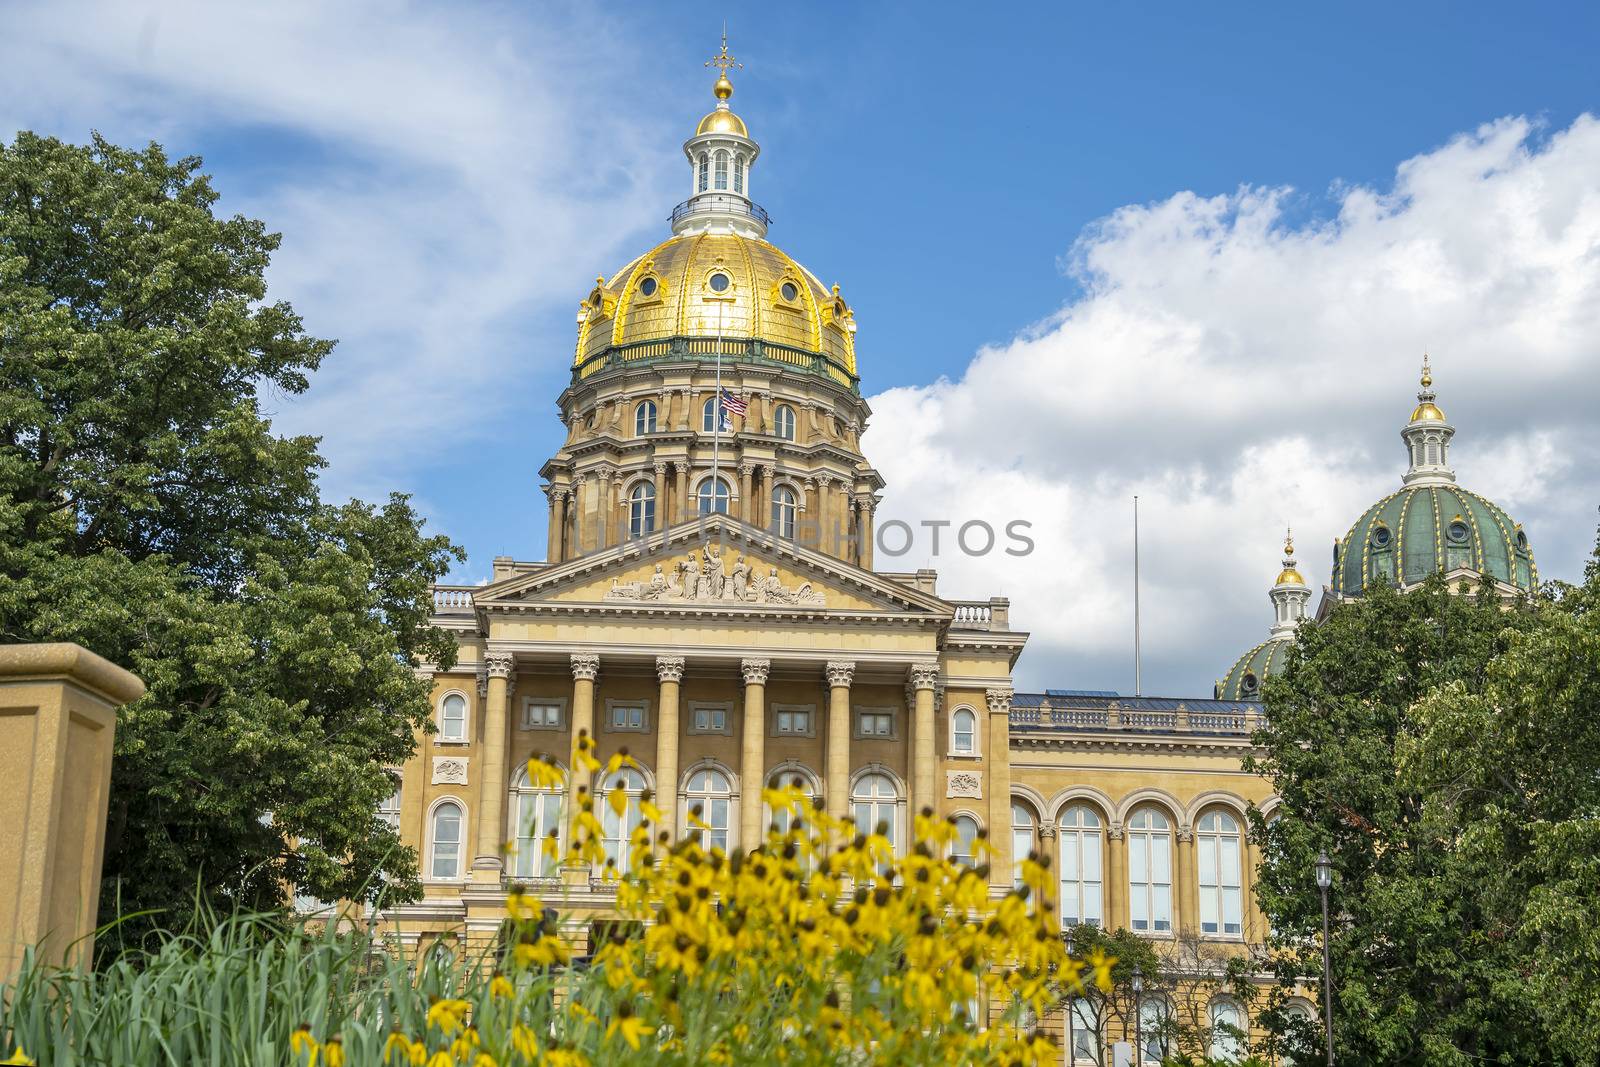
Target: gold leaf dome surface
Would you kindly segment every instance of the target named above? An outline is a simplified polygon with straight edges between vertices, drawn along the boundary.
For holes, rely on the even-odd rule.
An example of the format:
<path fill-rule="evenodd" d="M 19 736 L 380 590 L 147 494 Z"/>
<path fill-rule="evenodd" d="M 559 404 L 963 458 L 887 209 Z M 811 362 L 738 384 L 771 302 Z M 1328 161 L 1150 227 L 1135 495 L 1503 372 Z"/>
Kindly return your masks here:
<path fill-rule="evenodd" d="M 1445 417 L 1441 409 L 1430 401 L 1424 401 L 1414 408 L 1409 421 L 1413 424 L 1426 421 L 1432 421 L 1445 422 Z"/>
<path fill-rule="evenodd" d="M 581 367 L 610 348 L 678 337 L 748 339 L 818 354 L 853 377 L 856 373 L 852 311 L 836 292 L 828 291 L 816 276 L 768 241 L 739 234 L 705 234 L 672 236 L 596 285 L 581 310 L 575 366 Z"/>
<path fill-rule="evenodd" d="M 1295 567 L 1285 566 L 1276 580 L 1275 585 L 1281 586 L 1286 585 L 1307 585 L 1305 580 Z"/>
<path fill-rule="evenodd" d="M 731 110 L 719 108 L 708 113 L 700 121 L 695 132 L 696 136 L 712 133 L 727 133 L 748 138 L 748 129 L 743 120 Z"/>

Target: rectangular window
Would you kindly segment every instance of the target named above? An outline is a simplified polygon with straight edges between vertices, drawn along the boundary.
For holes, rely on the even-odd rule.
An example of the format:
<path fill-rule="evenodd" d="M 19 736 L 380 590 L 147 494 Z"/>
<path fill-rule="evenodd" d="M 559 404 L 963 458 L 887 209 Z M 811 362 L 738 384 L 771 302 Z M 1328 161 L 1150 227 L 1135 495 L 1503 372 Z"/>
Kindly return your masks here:
<path fill-rule="evenodd" d="M 857 714 L 857 735 L 862 738 L 889 738 L 893 736 L 893 712 L 881 710 L 862 710 Z"/>
<path fill-rule="evenodd" d="M 701 703 L 691 702 L 689 706 L 688 721 L 689 732 L 693 734 L 731 734 L 732 706 L 725 703 Z"/>
<path fill-rule="evenodd" d="M 611 707 L 610 723 L 612 730 L 621 731 L 645 731 L 645 710 L 643 706 L 638 704 L 618 704 Z"/>
<path fill-rule="evenodd" d="M 778 734 L 797 735 L 808 735 L 812 733 L 811 722 L 811 712 L 807 710 L 788 710 L 777 712 L 777 730 Z"/>
<path fill-rule="evenodd" d="M 523 730 L 560 729 L 563 724 L 562 717 L 563 707 L 561 703 L 546 700 L 530 699 L 524 702 L 520 727 Z"/>

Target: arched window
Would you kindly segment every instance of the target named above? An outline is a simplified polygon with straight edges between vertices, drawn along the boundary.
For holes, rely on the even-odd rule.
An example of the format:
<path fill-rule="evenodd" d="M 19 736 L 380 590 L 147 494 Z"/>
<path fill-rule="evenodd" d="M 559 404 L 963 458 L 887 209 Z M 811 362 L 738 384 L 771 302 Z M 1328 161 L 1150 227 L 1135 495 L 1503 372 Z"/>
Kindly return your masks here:
<path fill-rule="evenodd" d="M 1171 1009 L 1165 998 L 1158 996 L 1141 997 L 1139 1005 L 1140 1027 L 1143 1046 L 1140 1050 L 1139 1062 L 1141 1066 L 1147 1064 L 1159 1065 L 1164 1062 L 1170 1050 Z"/>
<path fill-rule="evenodd" d="M 952 843 L 950 857 L 954 861 L 970 867 L 975 865 L 975 845 L 979 828 L 976 819 L 969 815 L 959 815 L 954 818 L 955 839 Z"/>
<path fill-rule="evenodd" d="M 1128 860 L 1130 887 L 1130 925 L 1135 932 L 1156 933 L 1169 933 L 1172 928 L 1171 832 L 1167 817 L 1154 808 L 1142 808 L 1133 815 L 1128 828 Z"/>
<path fill-rule="evenodd" d="M 728 432 L 730 424 L 725 406 L 718 404 L 717 397 L 713 396 L 705 400 L 702 407 L 702 433 L 711 433 Z"/>
<path fill-rule="evenodd" d="M 703 192 L 707 191 L 709 183 L 709 162 L 707 154 L 702 152 L 699 156 L 698 161 L 698 169 L 697 192 Z"/>
<path fill-rule="evenodd" d="M 467 706 L 465 697 L 458 693 L 450 693 L 441 702 L 439 739 L 446 741 L 465 741 L 467 737 Z"/>
<path fill-rule="evenodd" d="M 1200 926 L 1203 934 L 1218 935 L 1240 935 L 1242 931 L 1241 843 L 1239 824 L 1230 813 L 1212 810 L 1202 816 L 1198 824 L 1196 845 L 1198 868 Z"/>
<path fill-rule="evenodd" d="M 641 800 L 645 787 L 644 777 L 635 769 L 625 767 L 616 771 L 604 780 L 595 798 L 602 815 L 602 843 L 606 858 L 620 875 L 629 871 L 632 836 L 641 823 Z M 623 812 L 620 816 L 608 801 L 609 793 L 619 786 L 623 789 L 625 801 Z"/>
<path fill-rule="evenodd" d="M 1084 924 L 1099 926 L 1103 923 L 1102 846 L 1102 824 L 1097 812 L 1084 805 L 1074 805 L 1062 812 L 1058 825 L 1061 880 L 1059 910 L 1063 928 Z"/>
<path fill-rule="evenodd" d="M 526 768 L 522 766 L 512 783 L 510 808 L 513 824 L 514 853 L 510 861 L 511 872 L 516 878 L 553 877 L 559 873 L 560 837 L 562 831 L 564 788 L 536 788 L 529 783 Z M 556 836 L 558 845 L 556 858 L 545 852 L 545 841 L 552 835 Z"/>
<path fill-rule="evenodd" d="M 796 495 L 793 489 L 787 486 L 780 485 L 773 488 L 771 506 L 773 531 L 777 536 L 792 540 L 795 535 L 798 507 Z"/>
<path fill-rule="evenodd" d="M 1245 1037 L 1247 1033 L 1245 1015 L 1241 1006 L 1230 998 L 1219 998 L 1211 1003 L 1210 1012 L 1211 1034 L 1208 1051 L 1209 1058 L 1226 1062 L 1236 1062 L 1246 1055 Z"/>
<path fill-rule="evenodd" d="M 740 194 L 744 194 L 745 168 L 745 160 L 743 154 L 737 154 L 734 160 L 734 191 Z"/>
<path fill-rule="evenodd" d="M 377 817 L 392 829 L 398 831 L 400 822 L 401 804 L 401 786 L 397 771 L 393 780 L 394 787 L 392 793 L 381 802 L 377 810 Z"/>
<path fill-rule="evenodd" d="M 461 806 L 453 801 L 447 801 L 437 805 L 432 813 L 430 873 L 432 878 L 438 880 L 461 878 L 464 816 Z"/>
<path fill-rule="evenodd" d="M 772 774 L 769 780 L 769 787 L 775 789 L 785 787 L 797 788 L 803 791 L 808 800 L 815 796 L 815 788 L 808 774 L 790 770 L 779 769 Z M 791 806 L 769 812 L 771 825 L 776 832 L 783 834 L 788 832 L 797 814 Z"/>
<path fill-rule="evenodd" d="M 713 513 L 728 514 L 731 492 L 729 484 L 721 478 L 706 478 L 701 482 L 697 492 L 698 513 L 703 515 Z"/>
<path fill-rule="evenodd" d="M 642 436 L 655 433 L 657 428 L 657 406 L 653 401 L 645 400 L 637 406 L 635 412 L 635 436 Z"/>
<path fill-rule="evenodd" d="M 1436 440 L 1428 439 L 1426 446 L 1427 463 L 1436 465 L 1439 461 L 1439 445 Z"/>
<path fill-rule="evenodd" d="M 1026 806 L 1013 801 L 1012 806 L 1012 840 L 1013 876 L 1014 886 L 1020 887 L 1022 883 L 1022 865 L 1030 851 L 1034 851 L 1036 822 L 1033 812 Z"/>
<path fill-rule="evenodd" d="M 852 794 L 852 815 L 858 831 L 863 834 L 882 832 L 892 847 L 897 845 L 897 810 L 898 795 L 894 782 L 886 775 L 878 773 L 863 774 L 857 781 Z"/>
<path fill-rule="evenodd" d="M 783 440 L 794 441 L 796 434 L 796 418 L 794 408 L 787 404 L 780 404 L 774 411 L 774 434 Z"/>
<path fill-rule="evenodd" d="M 722 191 L 728 189 L 729 167 L 729 157 L 726 151 L 719 150 L 715 153 L 714 162 L 714 186 L 716 190 Z"/>
<path fill-rule="evenodd" d="M 976 715 L 971 709 L 963 707 L 958 709 L 953 713 L 951 721 L 951 754 L 969 756 L 977 754 L 976 739 Z"/>
<path fill-rule="evenodd" d="M 1099 1033 L 1094 1006 L 1086 997 L 1076 997 L 1072 1003 L 1072 1055 L 1071 1064 L 1075 1067 L 1088 1064 L 1097 1067 L 1101 1063 Z"/>
<path fill-rule="evenodd" d="M 633 487 L 629 496 L 629 528 L 630 536 L 638 538 L 655 531 L 655 488 L 650 482 L 640 482 Z"/>
<path fill-rule="evenodd" d="M 698 836 L 702 848 L 709 853 L 713 850 L 729 852 L 731 820 L 733 802 L 731 785 L 726 775 L 716 769 L 707 767 L 697 770 L 690 776 L 685 796 L 686 809 L 692 817 L 705 825 L 697 827 L 686 820 L 690 835 Z M 697 806 L 701 811 L 695 814 Z"/>

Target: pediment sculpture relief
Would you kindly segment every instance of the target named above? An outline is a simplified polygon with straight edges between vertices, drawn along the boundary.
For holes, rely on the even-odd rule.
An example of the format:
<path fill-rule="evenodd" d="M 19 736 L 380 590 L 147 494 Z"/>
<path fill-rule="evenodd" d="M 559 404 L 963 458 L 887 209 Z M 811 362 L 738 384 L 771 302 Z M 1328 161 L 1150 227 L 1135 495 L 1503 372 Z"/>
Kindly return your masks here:
<path fill-rule="evenodd" d="M 670 572 L 657 562 L 652 576 L 646 581 L 622 582 L 614 578 L 605 600 L 652 602 L 684 602 L 818 607 L 825 606 L 826 596 L 807 581 L 792 589 L 784 586 L 773 566 L 764 576 L 740 553 L 729 570 L 724 563 L 718 546 L 708 541 L 699 552 L 691 552 L 671 563 Z"/>

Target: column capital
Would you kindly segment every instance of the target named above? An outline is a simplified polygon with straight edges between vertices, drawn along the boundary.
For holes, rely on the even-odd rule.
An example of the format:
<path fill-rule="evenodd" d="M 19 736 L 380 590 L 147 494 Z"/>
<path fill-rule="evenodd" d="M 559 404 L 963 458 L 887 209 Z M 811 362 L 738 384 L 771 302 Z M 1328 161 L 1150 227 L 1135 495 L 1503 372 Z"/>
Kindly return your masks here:
<path fill-rule="evenodd" d="M 489 677 L 507 679 L 511 677 L 515 667 L 515 660 L 512 652 L 490 651 L 485 654 L 484 660 L 486 672 Z"/>
<path fill-rule="evenodd" d="M 758 469 L 763 477 L 770 480 L 774 473 L 775 468 L 773 464 L 768 463 L 758 464 Z"/>
<path fill-rule="evenodd" d="M 913 663 L 909 669 L 909 685 L 914 690 L 932 690 L 936 688 L 939 671 L 939 663 Z"/>
<path fill-rule="evenodd" d="M 584 680 L 593 681 L 597 677 L 600 657 L 597 652 L 574 652 L 570 656 L 571 668 L 574 680 Z"/>
<path fill-rule="evenodd" d="M 668 464 L 664 461 L 657 461 L 653 463 L 653 473 L 659 477 L 665 475 Z"/>
<path fill-rule="evenodd" d="M 856 666 L 855 661 L 827 661 L 825 668 L 825 674 L 830 687 L 850 687 Z"/>
<path fill-rule="evenodd" d="M 1040 823 L 1039 834 L 1041 841 L 1055 840 L 1057 834 L 1057 826 L 1053 821 L 1045 820 Z"/>
<path fill-rule="evenodd" d="M 989 711 L 992 714 L 1009 714 L 1013 695 L 1013 690 L 1009 688 L 991 688 L 984 691 Z"/>
<path fill-rule="evenodd" d="M 662 683 L 676 683 L 681 682 L 685 667 L 685 659 L 680 656 L 657 656 L 655 662 L 658 681 Z"/>
<path fill-rule="evenodd" d="M 741 670 L 745 685 L 765 685 L 768 679 L 771 665 L 769 659 L 742 659 L 741 664 Z"/>
<path fill-rule="evenodd" d="M 742 477 L 749 477 L 753 472 L 755 468 L 754 464 L 747 462 L 740 462 L 737 467 L 738 474 Z"/>
<path fill-rule="evenodd" d="M 1195 835 L 1192 824 L 1186 823 L 1178 824 L 1176 836 L 1178 841 L 1184 843 L 1193 843 Z"/>

